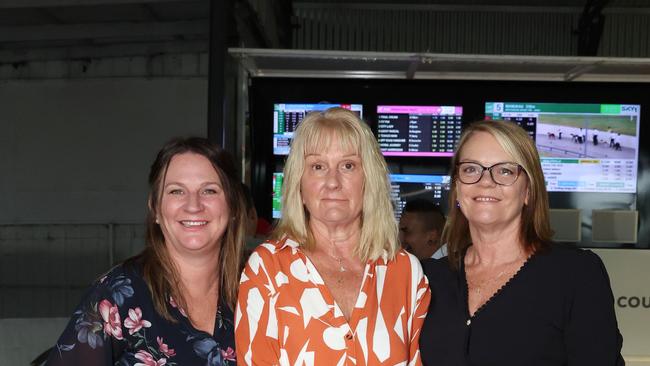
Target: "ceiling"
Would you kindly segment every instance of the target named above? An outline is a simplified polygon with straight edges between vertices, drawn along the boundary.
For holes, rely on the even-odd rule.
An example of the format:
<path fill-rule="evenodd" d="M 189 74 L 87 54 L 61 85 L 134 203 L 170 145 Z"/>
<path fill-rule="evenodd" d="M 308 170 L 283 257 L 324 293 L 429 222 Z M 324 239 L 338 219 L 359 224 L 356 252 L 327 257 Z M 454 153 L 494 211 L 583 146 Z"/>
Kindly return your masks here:
<path fill-rule="evenodd" d="M 46 59 L 59 57 L 62 52 L 79 53 L 81 49 L 88 53 L 85 57 L 119 55 L 150 53 L 160 53 L 170 50 L 186 51 L 207 50 L 207 42 L 209 34 L 209 0 L 0 0 L 0 63 L 14 60 L 22 55 L 28 58 Z"/>
<path fill-rule="evenodd" d="M 156 43 L 176 44 L 194 41 L 207 41 L 209 33 L 209 16 L 210 0 L 0 0 L 0 51 L 36 49 L 58 47 L 86 47 L 129 44 Z M 312 5 L 319 6 L 332 6 L 356 4 L 363 6 L 398 4 L 402 6 L 421 4 L 465 7 L 470 10 L 472 6 L 517 7 L 583 7 L 589 1 L 594 4 L 605 3 L 608 8 L 621 8 L 630 7 L 649 10 L 650 6 L 649 0 L 410 0 L 406 1 L 384 0 L 231 0 L 234 4 L 251 3 L 253 8 L 266 1 L 272 3 L 287 3 L 296 6 Z"/>
<path fill-rule="evenodd" d="M 208 52 L 210 0 L 0 0 L 0 64 L 16 62 L 81 57 L 103 57 L 151 54 Z M 584 7 L 588 1 L 592 4 L 605 3 L 608 8 L 631 8 L 650 12 L 650 2 L 646 0 L 432 0 L 391 1 L 387 0 L 319 0 L 315 1 L 297 0 L 229 0 L 237 4 L 246 3 L 249 9 L 268 1 L 300 6 L 305 4 L 335 6 L 343 3 L 364 6 L 395 4 L 421 4 L 465 7 L 470 10 L 472 6 L 517 7 Z M 408 57 L 400 63 L 399 72 L 405 71 L 407 76 L 424 75 L 428 67 L 427 60 L 414 62 Z M 570 62 L 567 67 L 562 67 L 561 74 L 563 78 L 573 79 L 572 72 L 574 67 L 582 71 L 602 66 Z M 442 70 L 429 70 L 439 76 L 446 66 L 438 60 L 436 63 Z M 305 60 L 286 59 L 279 62 L 287 65 Z M 634 73 L 648 71 L 644 62 Z M 472 68 L 477 65 L 466 63 L 467 67 Z M 462 59 L 449 62 L 463 63 Z M 258 62 L 263 62 L 264 58 L 257 57 Z M 623 68 L 636 66 L 623 64 Z M 522 64 L 516 60 L 515 66 Z"/>
<path fill-rule="evenodd" d="M 406 1 L 388 0 L 297 0 L 293 0 L 294 4 L 310 3 L 327 4 L 347 4 L 351 3 L 362 4 L 417 4 L 440 5 L 469 5 L 492 6 L 532 6 L 555 7 L 584 7 L 588 0 L 410 0 Z M 649 7 L 648 0 L 609 0 L 607 1 L 592 1 L 592 3 L 602 2 L 606 2 L 608 7 Z"/>

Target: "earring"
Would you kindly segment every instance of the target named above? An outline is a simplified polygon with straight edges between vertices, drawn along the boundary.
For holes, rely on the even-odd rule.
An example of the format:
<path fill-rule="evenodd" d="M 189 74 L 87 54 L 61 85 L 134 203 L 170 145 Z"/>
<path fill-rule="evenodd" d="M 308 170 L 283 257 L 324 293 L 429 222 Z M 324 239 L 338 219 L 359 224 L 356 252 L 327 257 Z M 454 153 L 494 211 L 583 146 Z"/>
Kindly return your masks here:
<path fill-rule="evenodd" d="M 457 199 L 456 201 L 456 207 L 459 208 L 460 208 L 460 203 Z"/>
<path fill-rule="evenodd" d="M 159 224 L 159 221 L 157 217 L 155 220 L 156 225 L 157 224 Z"/>

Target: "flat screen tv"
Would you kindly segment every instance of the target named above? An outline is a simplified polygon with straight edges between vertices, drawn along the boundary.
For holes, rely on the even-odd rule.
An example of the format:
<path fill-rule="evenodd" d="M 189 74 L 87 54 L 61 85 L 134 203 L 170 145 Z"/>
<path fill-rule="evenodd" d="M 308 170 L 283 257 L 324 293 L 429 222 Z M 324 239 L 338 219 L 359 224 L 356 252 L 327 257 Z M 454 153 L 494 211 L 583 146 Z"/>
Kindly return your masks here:
<path fill-rule="evenodd" d="M 514 121 L 525 129 L 534 140 L 539 152 L 548 192 L 589 192 L 636 193 L 637 189 L 638 156 L 639 150 L 640 105 L 626 104 L 583 104 L 549 103 L 495 102 L 487 102 L 485 106 L 485 119 Z"/>
<path fill-rule="evenodd" d="M 308 113 L 315 111 L 322 111 L 334 107 L 339 107 L 348 109 L 358 114 L 360 118 L 363 118 L 363 106 L 360 104 L 339 104 L 317 103 L 281 103 L 274 104 L 273 117 L 273 151 L 274 155 L 288 155 L 290 151 L 290 145 L 295 131 L 300 123 Z"/>
<path fill-rule="evenodd" d="M 463 108 L 459 106 L 431 106 L 379 105 L 377 109 L 377 136 L 382 152 L 386 156 L 425 157 L 446 157 L 453 156 L 453 151 L 461 133 Z"/>
<path fill-rule="evenodd" d="M 391 188 L 391 193 L 395 206 L 395 216 L 398 221 L 401 216 L 402 210 L 408 201 L 416 199 L 424 199 L 432 202 L 441 207 L 442 212 L 448 212 L 448 202 L 450 183 L 450 176 L 444 175 L 401 174 L 390 174 Z"/>
<path fill-rule="evenodd" d="M 282 204 L 282 196 L 283 176 L 283 172 L 277 172 L 273 173 L 272 184 L 272 218 L 276 219 L 281 218 Z"/>

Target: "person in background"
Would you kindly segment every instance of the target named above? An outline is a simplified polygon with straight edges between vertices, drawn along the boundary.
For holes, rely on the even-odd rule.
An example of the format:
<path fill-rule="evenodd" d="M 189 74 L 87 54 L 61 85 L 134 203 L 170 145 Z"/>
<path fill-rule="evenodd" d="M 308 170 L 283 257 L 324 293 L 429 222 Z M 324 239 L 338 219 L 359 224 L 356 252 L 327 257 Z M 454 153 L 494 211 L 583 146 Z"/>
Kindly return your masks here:
<path fill-rule="evenodd" d="M 601 259 L 591 251 L 558 245 L 551 242 L 547 193 L 538 153 L 532 140 L 523 129 L 512 123 L 501 121 L 482 121 L 469 125 L 462 134 L 452 164 L 450 195 L 450 210 L 442 240 L 448 244 L 448 258 L 436 261 L 424 261 L 423 266 L 429 279 L 433 298 L 421 333 L 420 346 L 424 365 L 485 365 L 612 366 L 625 364 L 621 356 L 622 338 L 618 328 L 614 308 L 614 300 L 607 273 Z"/>
<path fill-rule="evenodd" d="M 418 259 L 399 248 L 398 229 L 393 213 L 387 167 L 376 140 L 369 127 L 353 112 L 339 108 L 309 114 L 297 128 L 284 171 L 282 215 L 272 240 L 256 247 L 242 273 L 235 328 L 238 362 L 243 365 L 421 365 L 417 341 L 429 298 L 429 290 Z"/>
<path fill-rule="evenodd" d="M 259 218 L 250 189 L 246 184 L 242 184 L 242 188 L 244 193 L 246 212 L 246 227 L 245 252 L 244 257 L 248 257 L 254 248 L 261 244 L 265 239 L 265 235 L 259 235 L 257 231 Z"/>
<path fill-rule="evenodd" d="M 167 143 L 159 152 L 150 169 L 148 207 L 146 222 L 146 246 L 142 253 L 116 266 L 93 284 L 74 313 L 68 325 L 49 356 L 47 365 L 206 365 L 236 365 L 233 321 L 240 271 L 240 259 L 244 236 L 245 212 L 241 187 L 232 161 L 225 151 L 202 138 L 178 138 Z"/>
<path fill-rule="evenodd" d="M 399 223 L 400 239 L 403 248 L 422 260 L 429 258 L 439 259 L 446 256 L 446 246 L 441 245 L 440 239 L 445 223 L 445 218 L 438 206 L 431 202 L 423 199 L 416 199 L 407 202 L 402 211 Z"/>

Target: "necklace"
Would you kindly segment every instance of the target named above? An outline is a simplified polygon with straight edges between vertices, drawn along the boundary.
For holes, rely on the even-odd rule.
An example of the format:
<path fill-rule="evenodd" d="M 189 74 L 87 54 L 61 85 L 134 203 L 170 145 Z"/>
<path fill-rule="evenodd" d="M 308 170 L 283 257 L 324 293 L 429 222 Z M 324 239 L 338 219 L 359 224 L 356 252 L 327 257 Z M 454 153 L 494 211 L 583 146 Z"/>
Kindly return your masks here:
<path fill-rule="evenodd" d="M 509 277 L 513 275 L 516 271 L 520 269 L 523 264 L 521 262 L 521 257 L 509 264 L 494 276 L 489 277 L 482 281 L 478 282 L 467 280 L 469 290 L 474 292 L 478 299 L 478 303 L 481 304 L 485 301 L 484 290 L 486 287 L 491 286 L 498 281 L 503 277 Z"/>
<path fill-rule="evenodd" d="M 347 270 L 343 264 L 342 261 L 343 261 L 341 257 L 337 257 L 333 255 L 331 257 L 336 261 L 339 267 L 339 272 L 346 272 Z"/>
<path fill-rule="evenodd" d="M 331 258 L 335 260 L 337 262 L 339 269 L 337 270 L 342 273 L 347 271 L 347 270 L 343 264 L 343 258 L 339 255 L 340 256 L 335 255 L 337 247 L 332 239 L 331 244 L 333 249 L 331 254 L 329 254 Z"/>
<path fill-rule="evenodd" d="M 468 283 L 472 290 L 475 292 L 481 302 L 483 299 L 483 290 L 486 286 L 496 282 L 502 277 L 507 274 L 510 275 L 514 272 L 514 268 L 509 269 L 505 269 L 499 272 L 496 276 L 488 278 L 478 283 L 468 280 Z"/>
<path fill-rule="evenodd" d="M 343 257 L 339 255 L 335 255 L 339 252 L 334 240 L 330 240 L 331 246 L 332 246 L 331 250 L 331 254 L 329 251 L 328 254 L 337 264 L 338 266 L 338 274 L 336 279 L 336 283 L 340 286 L 343 284 L 344 280 L 343 275 L 347 270 L 343 263 Z"/>

